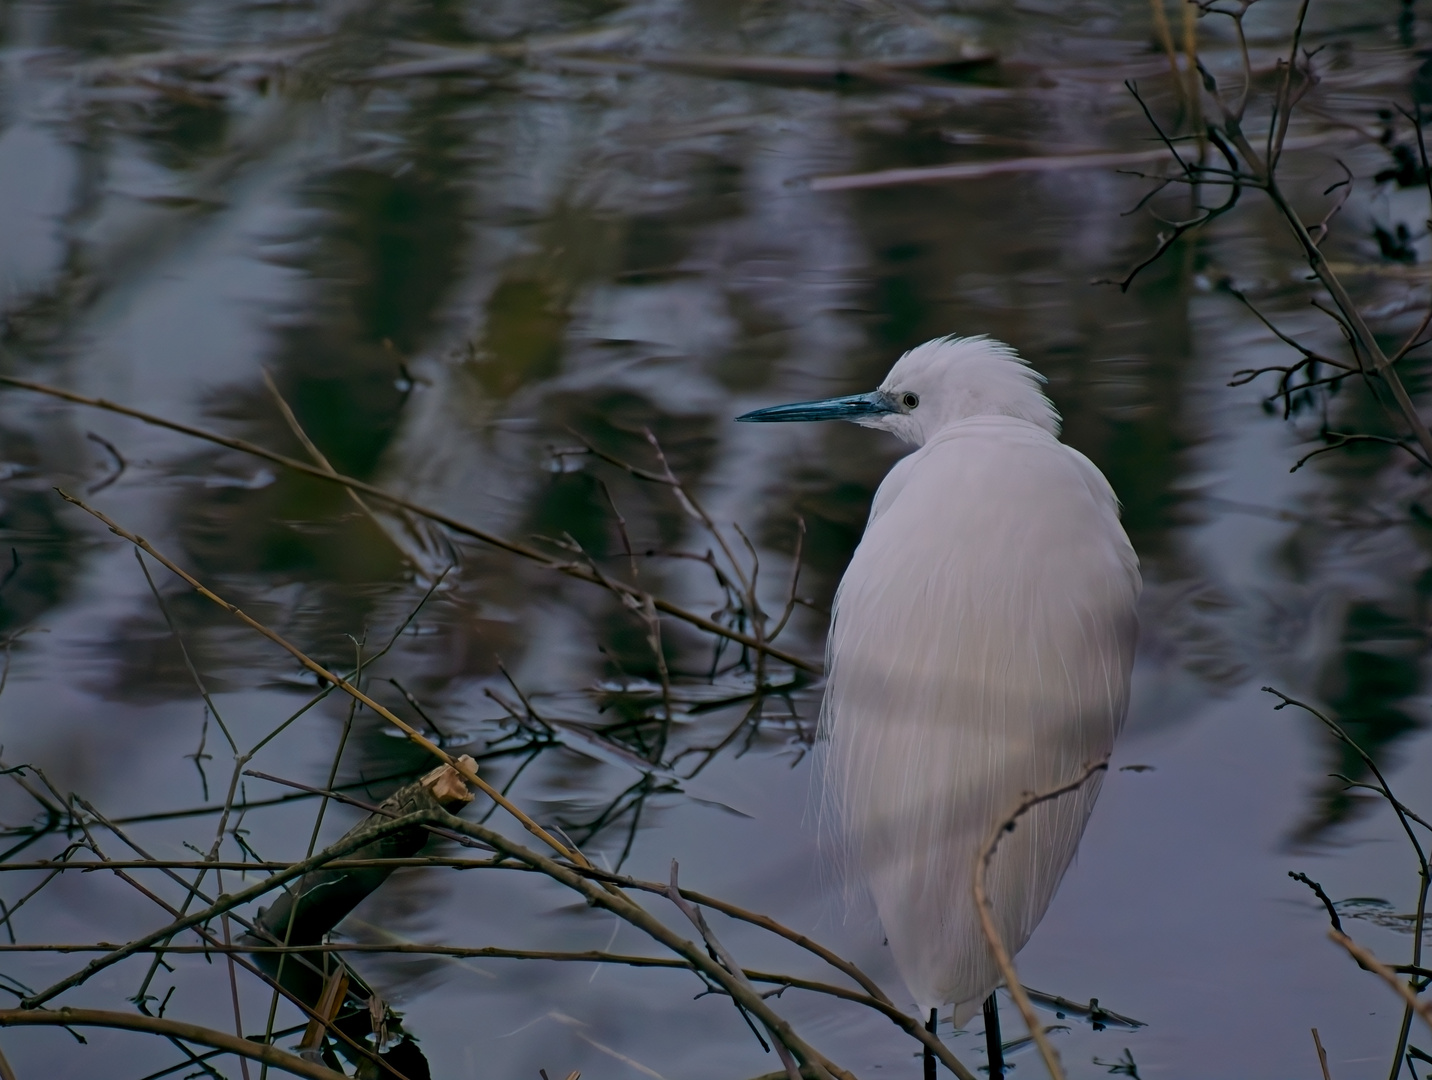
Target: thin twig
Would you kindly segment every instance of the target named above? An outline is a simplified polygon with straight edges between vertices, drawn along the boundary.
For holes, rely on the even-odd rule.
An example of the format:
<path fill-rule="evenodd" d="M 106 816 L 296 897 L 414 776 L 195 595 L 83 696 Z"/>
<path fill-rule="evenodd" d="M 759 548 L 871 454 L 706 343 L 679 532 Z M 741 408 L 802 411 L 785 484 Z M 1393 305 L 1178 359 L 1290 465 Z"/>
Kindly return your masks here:
<path fill-rule="evenodd" d="M 1343 929 L 1339 915 L 1333 902 L 1324 890 L 1321 884 L 1300 872 L 1289 871 L 1288 876 L 1295 880 L 1306 884 L 1323 904 L 1328 914 L 1332 928 L 1335 932 L 1342 933 Z"/>
<path fill-rule="evenodd" d="M 286 400 L 266 367 L 261 367 L 261 373 L 266 387 L 291 432 L 309 455 L 317 466 L 334 478 L 339 475 L 327 457 L 311 439 Z M 405 561 L 412 563 L 411 555 L 392 534 L 387 526 L 356 490 L 348 486 L 346 493 L 352 502 L 393 545 Z"/>
<path fill-rule="evenodd" d="M 836 1066 L 797 1035 L 789 1023 L 773 1011 L 766 1000 L 707 954 L 704 949 L 681 937 L 619 890 L 607 890 L 574 867 L 568 866 L 525 848 L 486 827 L 443 813 L 439 817 L 449 828 L 490 844 L 503 853 L 527 865 L 579 893 L 592 905 L 610 911 L 689 961 L 703 977 L 717 984 L 753 1015 L 790 1049 L 804 1067 L 813 1067 L 821 1079 L 854 1080 L 848 1072 Z M 955 1070 L 961 1080 L 976 1080 L 972 1074 L 961 1066 Z"/>
<path fill-rule="evenodd" d="M 1050 1043 L 1022 985 L 1012 959 L 995 923 L 993 908 L 986 891 L 986 877 L 989 866 L 1004 835 L 1015 828 L 1020 818 L 1032 808 L 1078 790 L 1094 775 L 1107 770 L 1109 762 L 1105 759 L 1087 766 L 1078 778 L 1049 791 L 1026 796 L 1010 814 L 996 825 L 979 852 L 974 869 L 972 888 L 982 930 L 1004 978 L 1006 988 L 1016 1002 L 1030 1034 L 1037 1046 L 1052 1080 L 1064 1080 L 1064 1074 L 1057 1055 Z"/>
<path fill-rule="evenodd" d="M 1225 14 L 1232 19 L 1239 44 L 1243 79 L 1240 97 L 1232 107 L 1224 101 L 1214 77 L 1200 61 L 1196 65 L 1219 121 L 1208 125 L 1208 138 L 1229 160 L 1233 173 L 1233 195 L 1217 212 L 1231 208 L 1243 183 L 1263 190 L 1291 230 L 1311 271 L 1331 296 L 1336 312 L 1331 312 L 1347 334 L 1360 367 L 1382 378 L 1390 391 L 1402 420 L 1419 446 L 1418 461 L 1432 468 L 1432 432 L 1421 416 L 1393 364 L 1416 340 L 1410 338 L 1401 355 L 1387 356 L 1361 312 L 1320 249 L 1330 221 L 1346 200 L 1346 190 L 1317 226 L 1307 227 L 1278 184 L 1277 169 L 1284 148 L 1293 107 L 1317 81 L 1309 55 L 1300 65 L 1299 52 L 1310 0 L 1302 0 L 1298 10 L 1287 60 L 1279 62 L 1282 77 L 1274 98 L 1262 154 L 1252 146 L 1241 125 L 1253 80 L 1242 22 L 1252 0 L 1235 0 L 1223 7 L 1210 0 L 1196 0 L 1201 11 Z M 1160 258 L 1183 232 L 1208 223 L 1216 214 L 1205 208 L 1202 217 L 1171 224 L 1172 230 L 1162 235 L 1153 257 Z M 1134 275 L 1153 260 L 1145 259 L 1120 284 L 1125 290 Z M 1189 167 L 1169 144 L 1169 151 L 1185 170 Z M 1162 136 L 1160 127 L 1145 108 L 1154 129 Z M 1239 168 L 1234 151 L 1247 168 L 1247 175 Z M 1301 78 L 1301 85 L 1294 89 L 1294 76 Z"/>
<path fill-rule="evenodd" d="M 432 823 L 436 818 L 432 811 L 424 811 L 400 817 L 348 835 L 312 858 L 296 863 L 260 882 L 243 890 L 222 896 L 204 908 L 175 919 L 167 925 L 140 937 L 90 962 L 85 968 L 22 1000 L 22 1009 L 34 1009 L 63 992 L 81 984 L 98 972 L 148 947 L 235 909 L 303 875 L 388 833 Z"/>
<path fill-rule="evenodd" d="M 1392 446 L 1406 452 L 1421 465 L 1432 468 L 1432 462 L 1415 448 L 1403 440 L 1375 434 L 1326 432 L 1324 437 L 1331 440 L 1327 445 L 1313 450 L 1299 458 L 1289 469 L 1290 473 L 1298 471 L 1314 457 L 1360 443 L 1371 443 Z"/>
<path fill-rule="evenodd" d="M 1164 0 L 1150 0 L 1150 4 L 1155 34 L 1167 57 L 1173 82 L 1180 101 L 1185 98 L 1185 89 L 1179 68 L 1177 50 L 1168 18 Z"/>
<path fill-rule="evenodd" d="M 528 830 L 565 858 L 581 864 L 586 864 L 585 856 L 561 843 L 478 775 L 475 767 L 451 756 L 421 733 L 359 689 L 315 661 L 280 635 L 208 589 L 196 579 L 159 552 L 143 538 L 124 529 L 104 514 L 57 488 L 62 498 L 97 518 L 113 532 L 140 548 L 186 582 L 200 595 L 228 611 L 241 621 L 288 652 L 307 669 L 351 696 L 400 730 L 412 741 L 446 764 L 454 768 L 470 783 L 477 787 L 505 809 Z"/>
<path fill-rule="evenodd" d="M 1392 794 L 1389 786 L 1377 763 L 1338 723 L 1308 704 L 1288 696 L 1268 685 L 1261 689 L 1281 700 L 1274 708 L 1276 712 L 1290 705 L 1300 709 L 1319 720 L 1342 743 L 1356 754 L 1377 780 L 1377 789 L 1387 800 L 1394 810 L 1417 857 L 1420 868 L 1425 876 L 1429 868 L 1427 857 L 1403 810 L 1402 805 Z"/>
<path fill-rule="evenodd" d="M 1249 300 L 1245 293 L 1230 284 L 1225 284 L 1223 289 L 1238 300 L 1271 332 L 1280 340 L 1303 355 L 1304 359 L 1324 363 L 1347 372 L 1355 372 L 1356 368 L 1311 350 L 1278 328 Z"/>
<path fill-rule="evenodd" d="M 231 952 L 227 957 L 229 965 L 238 964 L 280 993 L 306 1014 L 317 1019 L 334 1034 L 361 1054 L 375 1061 L 399 1080 L 406 1080 L 400 1073 L 378 1060 L 377 1054 L 322 1018 L 318 1018 L 308 1005 L 241 954 Z M 247 931 L 264 936 L 262 931 L 247 920 L 233 915 L 231 910 L 223 906 L 223 895 L 216 902 L 198 890 L 197 882 L 189 886 L 183 909 L 176 909 L 128 875 L 119 871 L 118 876 L 181 923 L 190 901 L 196 897 L 213 907 L 222 919 L 235 918 Z M 139 855 L 153 861 L 143 849 L 84 799 L 72 795 L 72 800 Z M 155 963 L 136 997 L 143 1003 L 145 990 L 162 956 L 170 945 L 174 933 L 165 934 L 161 931 L 159 943 L 151 940 L 143 951 L 152 952 L 156 958 Z M 223 951 L 223 945 L 207 927 L 208 919 L 187 925 L 204 941 L 203 952 Z M 100 865 L 109 865 L 81 816 L 75 815 L 76 824 L 85 833 L 87 845 L 101 860 Z M 91 967 L 107 967 L 103 956 L 80 973 L 87 979 Z M 173 872 L 165 871 L 166 875 L 182 886 L 187 884 Z M 299 957 L 300 962 L 311 968 L 313 964 L 305 957 Z M 30 998 L 24 998 L 20 1004 L 25 1008 Z M 43 781 L 45 776 L 37 771 Z"/>
<path fill-rule="evenodd" d="M 1270 119 L 1269 134 L 1266 157 L 1270 171 L 1276 168 L 1281 155 L 1291 117 L 1293 101 L 1290 96 L 1291 79 L 1297 66 L 1297 53 L 1311 0 L 1301 0 L 1295 23 L 1288 59 L 1283 66 L 1283 79 L 1275 101 L 1273 115 Z"/>
<path fill-rule="evenodd" d="M 1335 931 L 1329 931 L 1329 938 L 1341 946 L 1365 969 L 1377 975 L 1398 993 L 1408 1008 L 1432 1028 L 1432 1002 L 1419 999 L 1407 985 L 1397 977 L 1391 968 L 1379 961 L 1371 951 L 1359 945 L 1346 935 Z M 1397 1059 L 1400 1066 L 1400 1052 Z"/>
<path fill-rule="evenodd" d="M 670 880 L 667 896 L 698 930 L 713 956 L 738 980 L 754 992 L 742 969 L 711 930 L 700 909 L 684 899 L 681 895 L 678 880 L 678 862 L 674 858 L 671 863 Z M 799 1067 L 790 1050 L 778 1033 L 768 1027 L 780 1058 L 790 1080 L 800 1080 Z M 742 1008 L 742 1015 L 750 1025 L 750 1019 Z M 739 1001 L 736 1006 L 741 1009 Z"/>
<path fill-rule="evenodd" d="M 1321 1072 L 1323 1080 L 1331 1080 L 1327 1058 L 1327 1054 L 1321 1042 L 1318 1029 L 1314 1026 L 1311 1031 L 1316 1050 L 1319 1060 Z"/>
<path fill-rule="evenodd" d="M 1415 967 L 1421 965 L 1425 923 L 1429 894 L 1432 889 L 1432 872 L 1427 855 L 1413 828 L 1401 802 L 1395 798 L 1376 761 L 1334 721 L 1319 711 L 1270 687 L 1263 687 L 1264 691 L 1273 694 L 1281 700 L 1275 709 L 1293 705 L 1312 715 L 1331 731 L 1338 740 L 1357 754 L 1377 781 L 1377 789 L 1392 808 L 1416 856 L 1420 880 L 1414 926 L 1411 963 Z M 1417 1010 L 1409 996 L 1390 1069 L 1390 1080 L 1395 1080 L 1402 1070 L 1402 1058 L 1407 1045 L 1413 1012 Z M 1356 958 L 1360 955 L 1349 946 L 1349 952 Z"/>
<path fill-rule="evenodd" d="M 155 583 L 139 551 L 135 549 L 134 554 L 152 594 L 170 632 L 174 637 L 191 678 L 206 707 L 215 720 L 234 754 L 239 754 L 237 745 L 195 665 L 177 625 L 160 591 Z"/>
<path fill-rule="evenodd" d="M 68 869 L 88 873 L 98 870 L 178 870 L 197 869 L 220 870 L 244 873 L 257 873 L 284 870 L 292 865 L 292 861 L 264 860 L 198 860 L 134 859 L 107 858 L 103 860 L 87 860 L 41 861 L 12 864 L 0 864 L 0 871 L 33 871 L 51 869 L 57 873 Z M 337 859 L 325 865 L 331 870 L 391 869 L 422 867 L 441 867 L 457 869 L 473 869 L 494 866 L 496 861 L 489 859 L 468 859 L 433 855 L 421 856 L 363 859 Z M 374 811 L 379 809 L 371 804 L 355 803 L 358 808 Z M 323 794 L 322 789 L 314 789 L 316 793 Z"/>
<path fill-rule="evenodd" d="M 296 472 L 341 485 L 359 493 L 413 513 L 456 533 L 518 556 L 565 575 L 635 596 L 640 592 L 620 582 L 609 584 L 600 580 L 581 564 L 559 559 L 530 546 L 497 535 L 353 477 L 330 473 L 315 465 L 270 450 L 256 444 L 159 417 L 134 408 L 12 376 L 0 374 L 0 383 L 88 407 L 105 410 L 269 461 Z M 822 665 L 761 642 L 754 637 L 714 621 L 664 599 L 655 598 L 656 608 L 701 630 L 765 652 L 779 660 L 807 673 L 820 674 Z"/>
<path fill-rule="evenodd" d="M 24 1008 L 0 1010 L 0 1027 L 27 1026 L 100 1027 L 151 1033 L 210 1047 L 273 1066 L 293 1075 L 316 1080 L 344 1080 L 344 1075 L 281 1050 L 274 1046 L 193 1024 L 137 1014 L 101 1010 L 64 1008 L 55 1011 Z"/>
<path fill-rule="evenodd" d="M 358 701 L 351 699 L 330 766 L 326 787 L 331 789 L 336 782 L 338 770 L 356 717 Z M 319 803 L 305 854 L 306 858 L 312 858 L 331 798 L 322 798 Z M 322 1026 L 311 1024 L 305 1034 L 305 1044 L 310 1038 L 318 1039 L 331 1020 L 333 1010 L 324 1007 L 321 996 L 316 1010 L 324 1022 Z M 280 994 L 276 990 L 271 994 L 264 1032 L 264 1041 L 271 1041 L 275 1025 Z M 281 943 L 286 945 L 290 943 L 300 904 L 294 903 L 290 908 Z M 363 673 L 363 652 L 361 644 L 355 640 L 354 681 L 361 681 Z M 287 956 L 280 956 L 274 976 L 274 981 L 282 986 Z M 276 387 L 265 371 L 265 379 L 277 400 L 282 403 Z M 317 455 L 320 464 L 327 464 L 321 455 Z M 266 1080 L 266 1068 L 259 1079 Z M 297 429 L 297 420 L 291 421 Z M 324 985 L 337 985 L 330 982 Z M 316 446 L 312 452 L 317 454 Z"/>

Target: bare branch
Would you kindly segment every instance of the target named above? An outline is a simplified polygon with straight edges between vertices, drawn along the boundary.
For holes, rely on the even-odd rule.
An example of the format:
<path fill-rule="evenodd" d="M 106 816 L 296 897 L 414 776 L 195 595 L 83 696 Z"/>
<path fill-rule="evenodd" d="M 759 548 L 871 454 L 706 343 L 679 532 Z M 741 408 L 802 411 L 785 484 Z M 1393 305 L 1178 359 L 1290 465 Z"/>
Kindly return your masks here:
<path fill-rule="evenodd" d="M 983 933 L 1004 978 L 1006 987 L 1015 1001 L 1030 1033 L 1037 1046 L 1052 1080 L 1065 1080 L 1057 1054 L 1049 1043 L 1046 1034 L 1020 981 L 1012 959 L 995 924 L 993 907 L 987 895 L 985 881 L 989 866 L 1004 835 L 1014 829 L 1022 816 L 1034 807 L 1078 790 L 1094 775 L 1107 770 L 1109 762 L 1105 759 L 1087 766 L 1078 778 L 1047 792 L 1027 795 L 1012 812 L 992 829 L 978 856 L 974 867 L 972 889 Z"/>
<path fill-rule="evenodd" d="M 1323 1048 L 1317 1027 L 1313 1027 L 1311 1031 L 1319 1061 L 1323 1080 L 1332 1080 L 1329 1071 L 1326 1050 Z"/>
<path fill-rule="evenodd" d="M 454 768 L 470 783 L 477 787 L 505 809 L 528 830 L 565 858 L 586 865 L 585 855 L 564 845 L 478 776 L 475 763 L 471 758 L 454 758 L 406 722 L 347 681 L 316 662 L 281 636 L 214 593 L 155 549 L 146 540 L 124 529 L 101 512 L 57 488 L 62 498 L 97 518 L 113 532 L 153 557 L 197 592 L 288 652 L 307 669 L 349 695 L 403 732 L 410 740 L 446 764 Z"/>
<path fill-rule="evenodd" d="M 1351 434 L 1332 432 L 1326 432 L 1324 437 L 1333 441 L 1302 456 L 1290 467 L 1289 473 L 1299 471 L 1308 461 L 1317 456 L 1359 443 L 1373 443 L 1393 446 L 1405 451 L 1424 467 L 1432 467 L 1432 463 L 1415 448 L 1402 440 L 1385 436 L 1361 433 Z"/>
<path fill-rule="evenodd" d="M 1421 1018 L 1428 1027 L 1432 1029 L 1432 1001 L 1422 1001 L 1403 981 L 1398 979 L 1392 969 L 1378 960 L 1371 951 L 1359 945 L 1346 935 L 1336 931 L 1329 931 L 1329 938 L 1342 947 L 1365 969 L 1377 975 L 1393 989 L 1403 1000 L 1407 1008 Z"/>
<path fill-rule="evenodd" d="M 338 484 L 398 508 L 404 509 L 461 535 L 518 556 L 565 575 L 634 595 L 638 590 L 619 582 L 608 584 L 598 580 L 586 567 L 556 558 L 526 544 L 502 537 L 362 481 L 345 475 L 329 473 L 318 466 L 271 451 L 255 444 L 165 419 L 140 410 L 12 376 L 0 375 L 0 385 L 9 385 L 87 407 L 105 410 L 267 460 L 293 471 Z M 661 598 L 653 598 L 657 609 L 704 631 L 766 653 L 794 667 L 818 675 L 821 665 L 779 649 Z"/>
<path fill-rule="evenodd" d="M 270 1045 L 190 1023 L 142 1015 L 101 1010 L 64 1008 L 54 1011 L 23 1008 L 0 1010 L 0 1027 L 27 1026 L 99 1027 L 150 1033 L 210 1047 L 263 1063 L 293 1075 L 316 1080 L 343 1080 L 343 1074 L 288 1053 Z"/>
<path fill-rule="evenodd" d="M 1270 171 L 1276 168 L 1281 156 L 1295 100 L 1290 97 L 1291 78 L 1297 65 L 1297 57 L 1310 0 L 1301 0 L 1288 57 L 1283 66 L 1283 79 L 1275 101 L 1270 123 L 1266 157 Z"/>
<path fill-rule="evenodd" d="M 735 977 L 750 990 L 750 984 L 743 971 L 712 931 L 699 908 L 686 901 L 681 895 L 678 882 L 678 863 L 674 858 L 671 863 L 670 880 L 667 896 L 698 930 L 713 956 Z M 778 1033 L 767 1028 L 776 1044 L 778 1053 L 790 1080 L 800 1080 L 799 1065 Z M 738 1002 L 737 1007 L 748 1024 L 752 1022 Z"/>

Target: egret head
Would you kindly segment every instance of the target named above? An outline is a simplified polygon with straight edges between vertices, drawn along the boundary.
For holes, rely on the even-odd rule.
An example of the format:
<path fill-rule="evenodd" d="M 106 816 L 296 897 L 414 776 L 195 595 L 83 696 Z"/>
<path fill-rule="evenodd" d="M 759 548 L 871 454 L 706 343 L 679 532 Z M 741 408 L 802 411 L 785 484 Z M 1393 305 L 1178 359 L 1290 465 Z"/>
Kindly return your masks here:
<path fill-rule="evenodd" d="M 951 336 L 933 340 L 904 353 L 878 388 L 870 393 L 772 407 L 744 414 L 736 419 L 748 422 L 778 422 L 841 419 L 888 431 L 919 446 L 948 425 L 976 416 L 1008 416 L 1027 421 L 1057 436 L 1060 420 L 1056 410 L 1040 389 L 1044 380 L 1010 346 L 983 336 L 964 338 Z"/>

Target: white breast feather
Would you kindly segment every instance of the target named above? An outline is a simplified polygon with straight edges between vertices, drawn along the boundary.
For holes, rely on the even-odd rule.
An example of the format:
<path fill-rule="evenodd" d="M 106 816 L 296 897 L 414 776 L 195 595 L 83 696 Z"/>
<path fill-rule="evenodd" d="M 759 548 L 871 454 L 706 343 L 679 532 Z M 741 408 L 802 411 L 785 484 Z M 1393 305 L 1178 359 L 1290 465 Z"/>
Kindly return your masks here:
<path fill-rule="evenodd" d="M 921 1009 L 953 1002 L 961 1025 L 1000 979 L 980 930 L 971 891 L 974 860 L 990 829 L 1027 793 L 1049 790 L 1076 777 L 1085 765 L 1108 754 L 1124 718 L 1136 635 L 1137 560 L 1119 523 L 1114 495 L 1089 460 L 1030 423 L 1002 417 L 978 417 L 953 425 L 894 468 L 876 496 L 870 523 L 840 586 L 829 641 L 828 683 L 821 716 L 826 745 L 827 809 L 841 827 L 849 858 L 873 893 L 895 960 Z M 1099 789 L 1097 777 L 1080 792 L 1033 809 L 1003 841 L 986 882 L 1002 935 L 1012 953 L 1023 946 L 1043 915 L 1072 857 Z"/>

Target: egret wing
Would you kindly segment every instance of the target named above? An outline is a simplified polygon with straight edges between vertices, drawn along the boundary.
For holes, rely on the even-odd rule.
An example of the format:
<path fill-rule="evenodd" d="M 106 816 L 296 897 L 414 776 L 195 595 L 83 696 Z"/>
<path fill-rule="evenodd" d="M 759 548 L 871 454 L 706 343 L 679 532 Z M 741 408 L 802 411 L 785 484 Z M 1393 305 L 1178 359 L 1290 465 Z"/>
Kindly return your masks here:
<path fill-rule="evenodd" d="M 1137 561 L 1119 522 L 1114 496 L 1094 465 L 1033 424 L 1005 417 L 977 417 L 954 425 L 897 466 L 876 497 L 871 521 L 840 586 L 831 630 L 828 684 L 821 722 L 827 739 L 827 806 L 842 828 L 850 859 L 874 895 L 895 958 L 921 1009 L 954 1002 L 966 1016 L 1000 981 L 971 897 L 975 860 L 989 831 L 1028 794 L 1059 787 L 1108 754 L 1124 717 L 1136 634 Z M 986 881 L 1002 935 L 1012 953 L 1022 947 L 1043 915 L 1074 853 L 1097 793 L 1097 777 L 1079 792 L 1032 809 L 1003 841 Z"/>

